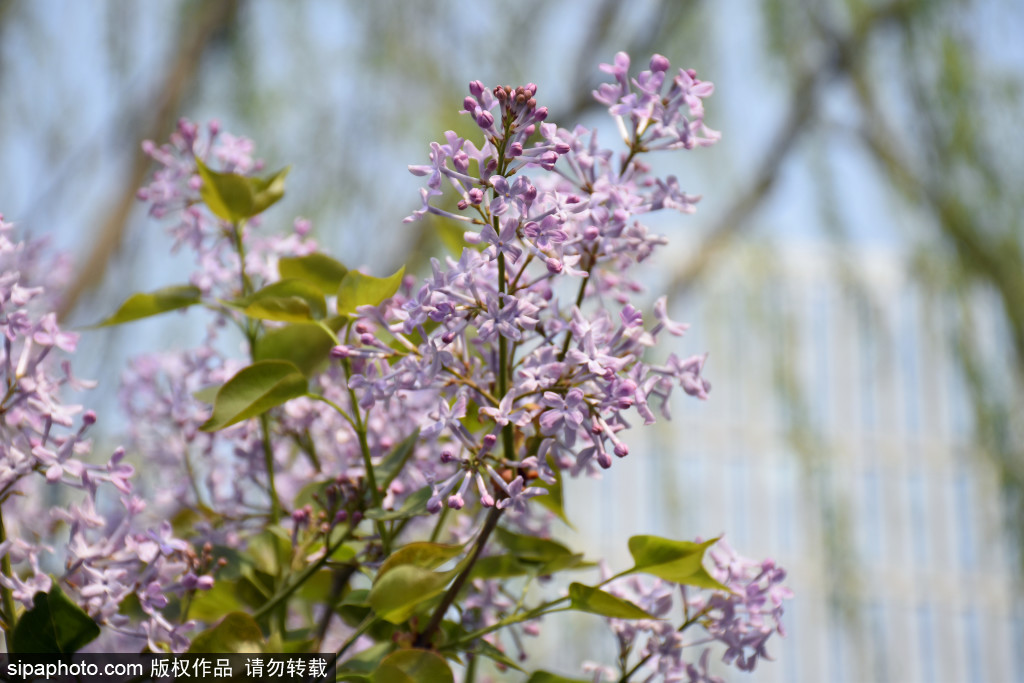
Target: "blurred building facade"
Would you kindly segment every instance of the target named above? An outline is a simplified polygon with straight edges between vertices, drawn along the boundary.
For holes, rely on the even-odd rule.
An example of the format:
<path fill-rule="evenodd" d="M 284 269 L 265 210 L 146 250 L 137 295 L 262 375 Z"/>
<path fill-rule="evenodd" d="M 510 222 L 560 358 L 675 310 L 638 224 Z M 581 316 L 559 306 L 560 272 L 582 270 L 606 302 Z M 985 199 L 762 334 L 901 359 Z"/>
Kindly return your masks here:
<path fill-rule="evenodd" d="M 609 557 L 615 570 L 630 564 L 624 541 L 631 534 L 654 533 L 682 539 L 726 533 L 734 548 L 753 558 L 772 557 L 788 569 L 795 597 L 786 610 L 787 637 L 770 643 L 775 662 L 764 662 L 751 677 L 724 667 L 719 673 L 735 681 L 1024 681 L 1024 610 L 1017 561 L 1002 525 L 998 487 L 990 464 L 972 443 L 972 411 L 947 328 L 949 308 L 927 296 L 906 274 L 903 258 L 891 251 L 747 248 L 736 249 L 709 277 L 676 302 L 674 317 L 692 323 L 681 345 L 687 354 L 710 350 L 706 372 L 715 385 L 709 402 L 675 401 L 673 421 L 646 432 L 629 457 L 598 482 L 574 482 L 569 503 L 590 556 Z M 1006 352 L 993 301 L 978 300 L 978 333 L 996 357 Z M 596 618 L 578 621 L 589 642 L 559 658 L 566 674 L 581 657 L 593 659 L 605 627 Z"/>

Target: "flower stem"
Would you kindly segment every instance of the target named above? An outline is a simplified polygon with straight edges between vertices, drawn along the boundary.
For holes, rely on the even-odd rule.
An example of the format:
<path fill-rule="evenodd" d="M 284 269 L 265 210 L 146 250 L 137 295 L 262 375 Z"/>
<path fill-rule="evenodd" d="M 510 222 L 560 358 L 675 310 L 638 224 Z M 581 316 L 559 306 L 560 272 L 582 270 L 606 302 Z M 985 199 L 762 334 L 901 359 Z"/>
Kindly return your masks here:
<path fill-rule="evenodd" d="M 371 498 L 375 508 L 380 508 L 382 504 L 382 496 L 377 484 L 367 437 L 367 430 L 362 418 L 359 407 L 358 399 L 353 389 L 349 386 L 348 391 L 351 403 L 354 423 L 353 424 L 359 443 L 367 479 L 366 480 L 371 493 Z M 390 539 L 383 521 L 377 520 L 376 525 L 385 556 L 390 555 Z M 346 385 L 352 373 L 350 360 L 346 358 L 342 360 L 346 378 Z"/>
<path fill-rule="evenodd" d="M 488 539 L 496 526 L 502 512 L 503 511 L 495 507 L 490 509 L 481 532 L 477 538 L 471 555 L 460 573 L 446 592 L 428 624 L 415 640 L 415 647 L 428 647 L 431 637 L 440 626 L 444 616 L 468 578 Z"/>
<path fill-rule="evenodd" d="M 260 416 L 261 438 L 263 447 L 265 467 L 267 471 L 269 495 L 271 500 L 271 515 L 274 524 L 280 520 L 282 512 L 276 489 L 274 471 L 273 449 L 270 440 L 270 427 L 269 420 L 265 412 Z"/>
<path fill-rule="evenodd" d="M 324 554 L 314 562 L 307 566 L 286 586 L 280 590 L 253 614 L 253 618 L 258 621 L 269 614 L 292 594 L 296 590 L 326 564 L 332 554 L 337 551 L 351 536 L 355 526 L 350 525 L 344 535 L 336 542 L 325 547 Z"/>

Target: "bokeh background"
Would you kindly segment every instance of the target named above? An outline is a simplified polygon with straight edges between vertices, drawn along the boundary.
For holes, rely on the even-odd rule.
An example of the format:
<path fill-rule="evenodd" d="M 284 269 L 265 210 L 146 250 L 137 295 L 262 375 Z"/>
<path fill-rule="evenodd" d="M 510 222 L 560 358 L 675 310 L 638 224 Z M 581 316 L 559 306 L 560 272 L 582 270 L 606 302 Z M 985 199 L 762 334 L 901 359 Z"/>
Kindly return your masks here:
<path fill-rule="evenodd" d="M 553 121 L 611 127 L 589 96 L 602 75 L 596 65 L 626 49 L 639 67 L 656 51 L 716 83 L 706 121 L 724 134 L 717 146 L 659 160 L 688 193 L 704 195 L 697 215 L 658 222 L 671 244 L 646 272 L 650 298 L 668 292 L 674 317 L 692 323 L 683 351 L 710 352 L 711 401 L 676 400 L 673 422 L 634 436 L 632 455 L 600 481 L 576 481 L 567 494 L 576 529 L 560 533 L 591 556 L 625 567 L 627 535 L 726 536 L 747 556 L 773 556 L 792 572 L 787 638 L 770 646 L 775 659 L 747 677 L 723 671 L 730 681 L 1024 681 L 1024 608 L 1021 543 L 1024 538 L 1024 136 L 1024 4 L 1013 0 L 603 0 L 491 2 L 201 0 L 7 2 L 0 2 L 0 209 L 21 231 L 48 235 L 79 264 L 62 316 L 73 327 L 97 321 L 132 292 L 185 281 L 189 267 L 133 198 L 149 169 L 139 143 L 167 138 L 177 118 L 219 119 L 225 129 L 251 137 L 270 168 L 293 164 L 286 200 L 268 215 L 267 229 L 285 229 L 296 214 L 312 219 L 320 243 L 344 262 L 386 273 L 402 262 L 417 270 L 446 249 L 435 224 L 400 222 L 418 204 L 417 181 L 404 166 L 425 161 L 428 142 L 465 123 L 456 116 L 468 82 L 535 83 Z M 188 347 L 202 334 L 176 318 L 84 333 L 77 374 L 102 380 L 91 399 L 112 442 L 124 425 L 117 406 L 117 377 L 127 358 L 144 350 Z M 581 657 L 599 660 L 609 637 L 597 617 L 566 628 L 553 622 L 535 647 L 537 664 L 574 675 Z"/>

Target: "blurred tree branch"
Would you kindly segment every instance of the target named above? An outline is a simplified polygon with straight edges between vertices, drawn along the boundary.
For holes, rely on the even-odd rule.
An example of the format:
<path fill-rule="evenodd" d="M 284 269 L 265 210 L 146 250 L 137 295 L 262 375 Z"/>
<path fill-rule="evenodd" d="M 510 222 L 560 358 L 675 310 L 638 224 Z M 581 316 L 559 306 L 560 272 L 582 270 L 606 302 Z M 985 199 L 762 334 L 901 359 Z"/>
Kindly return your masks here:
<path fill-rule="evenodd" d="M 197 75 L 205 49 L 216 36 L 232 25 L 237 15 L 239 0 L 198 3 L 183 16 L 180 28 L 179 46 L 163 78 L 159 100 L 153 103 L 151 118 L 140 126 L 132 147 L 132 166 L 127 178 L 119 186 L 126 189 L 114 202 L 103 223 L 97 228 L 90 252 L 68 288 L 58 315 L 63 321 L 75 308 L 83 294 L 95 288 L 101 283 L 109 262 L 122 243 L 131 211 L 134 205 L 137 188 L 143 184 L 150 164 L 149 160 L 140 150 L 141 142 L 148 139 L 160 139 L 168 133 L 177 117 L 182 103 Z"/>
<path fill-rule="evenodd" d="M 1020 239 L 1022 228 L 1020 214 L 1012 211 L 1008 217 L 989 204 L 992 197 L 1008 199 L 1013 190 L 1003 186 L 1004 178 L 990 166 L 975 139 L 960 141 L 935 118 L 919 128 L 928 161 L 916 164 L 894 125 L 878 103 L 871 79 L 861 70 L 854 74 L 856 92 L 867 122 L 858 133 L 892 183 L 911 203 L 929 213 L 940 240 L 952 245 L 955 256 L 942 267 L 944 281 L 938 284 L 952 289 L 960 308 L 960 321 L 953 335 L 958 361 L 966 379 L 974 415 L 977 444 L 995 467 L 1003 497 L 1004 513 L 1009 529 L 1016 535 L 1018 559 L 1024 562 L 1024 451 L 1013 434 L 1024 375 L 1024 253 Z M 993 288 L 1008 328 L 1013 361 L 1010 395 L 1001 397 L 979 348 L 968 285 L 974 282 Z M 956 169 L 965 167 L 982 186 L 982 191 L 965 192 Z M 944 121 L 955 124 L 956 112 L 946 111 Z M 917 90 L 932 90 L 917 82 Z"/>
<path fill-rule="evenodd" d="M 808 68 L 796 78 L 787 114 L 748 186 L 714 224 L 697 249 L 697 253 L 677 271 L 670 286 L 671 291 L 682 291 L 690 288 L 738 234 L 752 227 L 751 217 L 769 195 L 778 180 L 781 168 L 804 135 L 812 128 L 818 113 L 820 93 L 837 78 L 847 75 L 861 56 L 867 43 L 882 28 L 904 20 L 918 3 L 913 0 L 907 1 L 900 0 L 864 13 L 844 37 L 834 33 L 829 38 L 829 52 L 818 66 Z"/>

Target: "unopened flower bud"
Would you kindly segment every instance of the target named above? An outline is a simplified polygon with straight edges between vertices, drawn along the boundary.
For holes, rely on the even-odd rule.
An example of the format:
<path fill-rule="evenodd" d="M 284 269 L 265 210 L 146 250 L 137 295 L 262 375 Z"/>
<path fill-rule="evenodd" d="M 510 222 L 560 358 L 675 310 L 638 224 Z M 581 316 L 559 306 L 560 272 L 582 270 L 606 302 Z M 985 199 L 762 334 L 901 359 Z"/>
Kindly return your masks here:
<path fill-rule="evenodd" d="M 656 54 L 652 56 L 649 65 L 652 72 L 666 72 L 670 67 L 670 63 L 668 59 L 662 55 Z"/>

